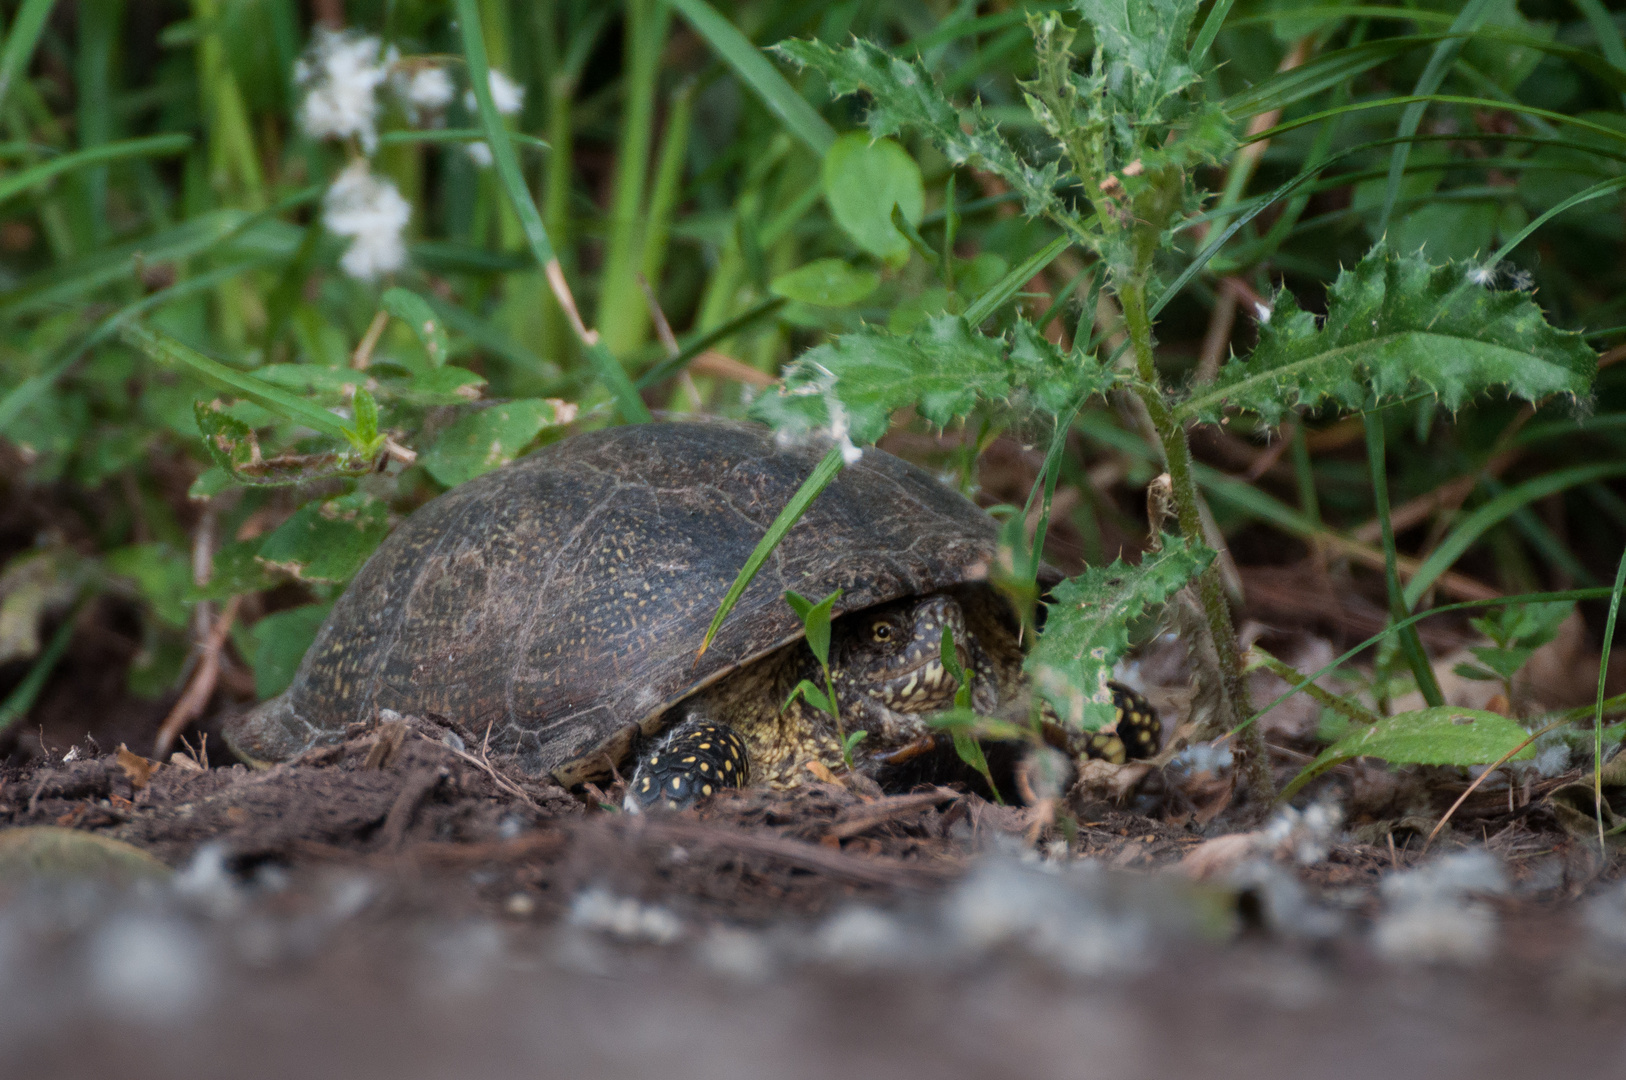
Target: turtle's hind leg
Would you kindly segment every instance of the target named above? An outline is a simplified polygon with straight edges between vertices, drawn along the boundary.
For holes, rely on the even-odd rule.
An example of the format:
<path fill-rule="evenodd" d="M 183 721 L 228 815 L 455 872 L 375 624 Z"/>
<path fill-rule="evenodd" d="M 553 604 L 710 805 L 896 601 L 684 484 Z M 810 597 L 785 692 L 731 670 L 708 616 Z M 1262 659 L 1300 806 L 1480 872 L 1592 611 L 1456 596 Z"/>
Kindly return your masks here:
<path fill-rule="evenodd" d="M 683 809 L 720 789 L 745 786 L 750 780 L 750 762 L 746 743 L 742 736 L 728 725 L 701 717 L 691 717 L 676 726 L 652 748 L 642 751 L 623 801 L 624 810 L 635 813 L 654 808 Z"/>

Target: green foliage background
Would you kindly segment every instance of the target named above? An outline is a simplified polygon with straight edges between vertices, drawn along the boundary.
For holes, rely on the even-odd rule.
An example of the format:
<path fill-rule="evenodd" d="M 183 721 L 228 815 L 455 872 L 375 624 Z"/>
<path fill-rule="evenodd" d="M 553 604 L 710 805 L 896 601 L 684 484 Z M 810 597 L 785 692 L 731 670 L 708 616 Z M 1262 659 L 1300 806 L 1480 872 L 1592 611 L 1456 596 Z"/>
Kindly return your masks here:
<path fill-rule="evenodd" d="M 1291 3 L 912 2 L 397 0 L 343 4 L 347 27 L 450 74 L 458 91 L 433 132 L 384 93 L 372 168 L 410 202 L 407 266 L 383 281 L 357 281 L 338 266 L 347 242 L 322 227 L 323 193 L 359 148 L 302 134 L 293 69 L 312 36 L 311 12 L 288 0 L 27 0 L 0 5 L 0 431 L 13 466 L 8 500 L 50 506 L 6 532 L 0 600 L 25 635 L 0 642 L 14 687 L 48 659 L 39 629 L 91 594 L 132 605 L 141 628 L 130 688 L 153 695 L 177 688 L 204 611 L 242 597 L 234 647 L 263 697 L 284 685 L 321 612 L 395 521 L 437 493 L 581 426 L 635 420 L 647 408 L 749 415 L 789 428 L 836 427 L 862 448 L 895 427 L 963 432 L 965 447 L 939 459 L 973 487 L 972 457 L 1000 433 L 1049 452 L 1032 505 L 1045 513 L 1061 479 L 1085 494 L 1067 514 L 1091 564 L 1112 563 L 1104 536 L 1153 537 L 1141 489 L 1167 467 L 1183 533 L 1141 583 L 1102 569 L 1102 581 L 1158 601 L 1201 572 L 1213 615 L 1220 566 L 1205 551 L 1227 538 L 1384 569 L 1396 619 L 1429 597 L 1399 587 L 1415 556 L 1436 581 L 1452 566 L 1507 593 L 1608 582 L 1626 526 L 1618 472 L 1626 399 L 1618 368 L 1594 365 L 1624 334 L 1626 21 L 1594 0 L 1353 5 Z M 1284 468 L 1242 480 L 1182 446 L 1198 423 L 1256 449 L 1289 439 Z M 1393 538 L 1388 507 L 1468 477 L 1462 508 Z M 1135 604 L 1108 636 L 1116 643 L 1045 691 L 1059 708 L 1087 688 L 1094 713 Z M 1233 361 L 1205 370 L 1198 360 L 1213 309 L 1242 293 Z M 1070 584 L 1043 665 L 1099 614 L 1087 575 Z M 499 117 L 484 85 L 469 103 L 470 72 L 489 62 L 526 88 L 520 112 Z M 592 334 L 578 334 L 545 270 L 553 258 Z M 1010 531 L 1013 581 L 1038 565 L 1019 528 Z M 1114 493 L 1081 482 L 1085 470 L 1112 461 L 1123 479 Z M 1338 436 L 1361 413 L 1372 458 Z M 497 157 L 484 169 L 466 149 L 483 136 Z M 33 701 L 12 696 L 0 714 L 14 723 Z"/>

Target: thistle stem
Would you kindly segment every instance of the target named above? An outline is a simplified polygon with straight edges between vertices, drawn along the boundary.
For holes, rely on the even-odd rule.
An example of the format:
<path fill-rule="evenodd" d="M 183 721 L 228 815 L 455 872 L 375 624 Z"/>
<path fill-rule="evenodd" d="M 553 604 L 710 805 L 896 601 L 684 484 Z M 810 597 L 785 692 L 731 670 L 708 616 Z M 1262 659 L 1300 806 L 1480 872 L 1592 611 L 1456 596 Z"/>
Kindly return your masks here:
<path fill-rule="evenodd" d="M 1154 363 L 1151 325 L 1146 298 L 1144 273 L 1120 285 L 1119 294 L 1139 379 L 1136 391 L 1146 408 L 1163 448 L 1177 520 L 1183 535 L 1202 541 L 1204 534 L 1190 448 L 1185 429 L 1167 407 Z M 1241 656 L 1217 559 L 1197 578 L 1198 595 L 1219 663 L 1230 715 L 1226 726 L 1235 729 L 1249 720 L 1250 707 L 1242 672 Z M 1248 788 L 1257 805 L 1267 805 L 1275 795 L 1262 735 L 1257 725 L 1247 724 L 1240 737 L 1246 753 Z"/>

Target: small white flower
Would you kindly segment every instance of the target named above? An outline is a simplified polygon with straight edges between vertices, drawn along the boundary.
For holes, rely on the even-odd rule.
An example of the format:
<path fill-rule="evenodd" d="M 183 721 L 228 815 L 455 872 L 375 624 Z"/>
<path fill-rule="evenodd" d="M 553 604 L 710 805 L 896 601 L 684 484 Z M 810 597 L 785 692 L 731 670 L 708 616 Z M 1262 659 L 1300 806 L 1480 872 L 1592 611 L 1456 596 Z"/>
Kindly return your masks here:
<path fill-rule="evenodd" d="M 422 67 L 403 81 L 402 96 L 410 105 L 427 110 L 440 110 L 453 100 L 454 90 L 451 78 L 442 67 Z"/>
<path fill-rule="evenodd" d="M 494 161 L 494 157 L 489 145 L 484 140 L 472 142 L 466 145 L 465 149 L 469 157 L 482 169 L 491 167 Z"/>
<path fill-rule="evenodd" d="M 402 232 L 410 218 L 411 206 L 391 182 L 371 175 L 366 160 L 357 160 L 345 169 L 330 187 L 324 199 L 323 224 L 334 235 L 354 237 L 353 243 L 341 258 L 341 267 L 353 277 L 368 280 L 403 267 L 407 258 Z"/>
<path fill-rule="evenodd" d="M 306 134 L 314 139 L 357 137 L 368 154 L 376 147 L 377 87 L 387 79 L 388 67 L 380 61 L 381 43 L 377 37 L 338 33 L 319 28 L 305 57 L 295 64 L 295 82 L 308 89 L 300 113 L 300 123 Z"/>
<path fill-rule="evenodd" d="M 503 115 L 512 115 L 518 113 L 523 105 L 525 88 L 497 69 L 490 69 L 488 73 L 488 83 L 497 111 Z M 466 107 L 472 112 L 477 110 L 477 101 L 472 90 L 466 92 L 464 99 Z"/>

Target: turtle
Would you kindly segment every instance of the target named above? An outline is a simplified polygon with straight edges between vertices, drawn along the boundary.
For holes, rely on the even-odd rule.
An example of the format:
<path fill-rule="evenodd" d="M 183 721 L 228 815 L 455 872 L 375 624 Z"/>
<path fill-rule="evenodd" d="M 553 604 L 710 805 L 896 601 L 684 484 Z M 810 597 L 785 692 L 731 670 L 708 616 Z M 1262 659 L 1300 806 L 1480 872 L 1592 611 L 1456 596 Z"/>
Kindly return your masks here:
<path fill-rule="evenodd" d="M 415 511 L 375 550 L 332 607 L 285 692 L 228 721 L 224 733 L 233 752 L 253 765 L 287 760 L 385 711 L 430 718 L 569 787 L 608 776 L 633 760 L 627 808 L 682 807 L 729 786 L 791 787 L 844 763 L 842 735 L 864 730 L 857 766 L 875 768 L 934 741 L 927 717 L 952 705 L 959 684 L 942 663 L 946 627 L 980 713 L 1028 718 L 1019 620 L 989 580 L 997 549 L 997 525 L 982 509 L 914 464 L 873 448 L 842 470 L 780 542 L 704 651 L 699 646 L 720 602 L 766 529 L 828 450 L 828 439 L 789 441 L 746 421 L 690 420 L 602 428 L 571 435 L 441 494 Z M 1117 727 L 1074 738 L 1069 751 L 1120 760 L 1156 753 L 1162 730 L 1149 704 L 1116 683 Z M 839 721 L 792 693 L 804 679 L 825 686 L 799 617 L 783 596 L 790 590 L 817 598 L 838 590 L 828 656 Z"/>

